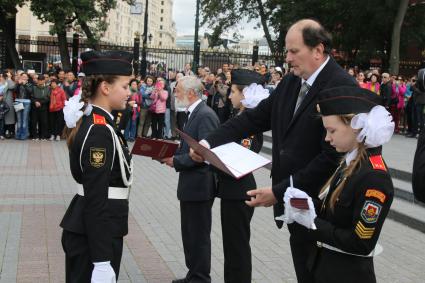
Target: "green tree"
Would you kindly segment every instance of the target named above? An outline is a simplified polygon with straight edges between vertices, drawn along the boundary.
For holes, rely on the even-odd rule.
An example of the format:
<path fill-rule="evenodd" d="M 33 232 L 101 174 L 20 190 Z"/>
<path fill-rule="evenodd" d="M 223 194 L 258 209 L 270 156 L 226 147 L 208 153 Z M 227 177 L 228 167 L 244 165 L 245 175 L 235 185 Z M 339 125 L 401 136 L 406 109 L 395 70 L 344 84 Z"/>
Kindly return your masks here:
<path fill-rule="evenodd" d="M 87 0 L 64 0 L 59 3 L 53 0 L 31 0 L 31 9 L 36 16 L 43 22 L 49 22 L 53 23 L 50 33 L 57 35 L 61 58 L 62 66 L 67 69 L 71 68 L 66 32 L 69 29 L 81 29 L 85 34 L 89 43 L 93 49 L 100 50 L 99 41 L 102 34 L 107 28 L 106 16 L 108 11 L 116 7 L 117 0 L 97 0 L 93 1 Z M 122 0 L 128 4 L 133 4 L 135 0 Z"/>
<path fill-rule="evenodd" d="M 345 54 L 350 64 L 358 64 L 369 62 L 370 58 L 382 58 L 384 69 L 388 67 L 390 59 L 395 56 L 396 60 L 391 61 L 391 69 L 398 72 L 399 57 L 405 54 L 406 44 L 415 41 L 419 46 L 423 46 L 425 42 L 425 24 L 423 17 L 425 10 L 425 5 L 410 5 L 408 9 L 400 9 L 402 3 L 409 2 L 408 0 L 303 0 L 296 1 L 289 0 L 202 0 L 201 5 L 204 25 L 213 30 L 214 37 L 218 39 L 221 33 L 237 25 L 244 19 L 258 20 L 263 30 L 271 51 L 275 53 L 283 50 L 285 34 L 290 25 L 302 18 L 311 18 L 319 20 L 333 35 L 334 48 Z M 396 46 L 401 46 L 399 55 Z M 389 56 L 391 52 L 398 55 Z M 424 2 L 419 0 L 410 3 Z"/>
<path fill-rule="evenodd" d="M 9 23 L 10 20 L 14 20 L 16 17 L 17 9 L 16 7 L 24 5 L 25 0 L 0 0 L 0 29 L 3 30 L 3 34 L 5 37 L 7 53 L 10 57 L 15 69 L 21 68 L 21 62 L 20 62 L 18 53 L 16 49 L 15 40 L 12 36 L 14 35 L 14 31 L 10 30 L 11 26 Z"/>

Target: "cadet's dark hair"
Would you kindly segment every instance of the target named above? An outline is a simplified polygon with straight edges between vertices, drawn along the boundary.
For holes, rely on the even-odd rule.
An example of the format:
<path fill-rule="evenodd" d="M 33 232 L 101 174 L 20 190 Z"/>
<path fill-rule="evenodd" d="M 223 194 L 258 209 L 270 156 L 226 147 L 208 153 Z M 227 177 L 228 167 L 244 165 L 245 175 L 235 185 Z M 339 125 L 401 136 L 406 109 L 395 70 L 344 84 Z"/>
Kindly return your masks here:
<path fill-rule="evenodd" d="M 326 31 L 324 27 L 323 26 L 319 24 L 319 26 L 309 25 L 307 25 L 302 28 L 302 33 L 304 44 L 311 48 L 313 48 L 317 46 L 322 43 L 324 47 L 324 53 L 329 54 L 331 53 L 332 37 L 330 33 Z"/>
<path fill-rule="evenodd" d="M 98 88 L 102 82 L 106 82 L 112 84 L 119 78 L 115 75 L 88 75 L 83 80 L 82 87 L 81 100 L 84 104 L 83 108 L 80 110 L 84 111 L 88 104 L 90 99 L 91 98 L 96 96 Z M 67 141 L 68 148 L 70 148 L 73 143 L 75 136 L 78 131 L 82 121 L 82 117 L 77 123 L 75 128 L 69 129 L 71 128 L 65 127 L 65 134 Z"/>

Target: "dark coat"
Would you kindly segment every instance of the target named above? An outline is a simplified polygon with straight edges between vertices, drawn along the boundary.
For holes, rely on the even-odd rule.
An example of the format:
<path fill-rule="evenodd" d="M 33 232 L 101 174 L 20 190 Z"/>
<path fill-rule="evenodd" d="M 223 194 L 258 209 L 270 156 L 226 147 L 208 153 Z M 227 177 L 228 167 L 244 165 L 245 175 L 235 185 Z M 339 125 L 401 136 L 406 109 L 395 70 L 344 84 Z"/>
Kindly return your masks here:
<path fill-rule="evenodd" d="M 416 151 L 414 159 L 413 169 L 412 176 L 412 182 L 413 192 L 416 199 L 420 201 L 425 203 L 425 131 L 422 131 L 419 137 Z"/>
<path fill-rule="evenodd" d="M 293 176 L 295 186 L 303 188 L 309 195 L 315 196 L 337 167 L 340 156 L 325 140 L 325 130 L 317 110 L 316 103 L 318 93 L 322 90 L 343 85 L 357 85 L 353 78 L 346 73 L 331 57 L 330 60 L 319 74 L 295 115 L 293 114 L 301 85 L 301 78 L 291 74 L 285 76 L 272 94 L 255 108 L 247 110 L 240 115 L 230 120 L 207 138 L 208 143 L 213 147 L 226 143 L 239 140 L 243 137 L 267 131 L 272 130 L 272 181 L 274 194 L 279 203 L 274 207 L 275 215 L 282 215 L 284 211 L 283 204 L 283 195 L 289 185 L 289 176 Z M 289 224 L 291 233 L 295 229 L 306 231 L 300 224 Z M 278 226 L 282 227 L 282 222 L 278 221 Z M 305 236 L 296 238 L 302 241 Z"/>
<path fill-rule="evenodd" d="M 179 176 L 177 192 L 177 196 L 180 201 L 204 201 L 214 199 L 215 183 L 213 173 L 207 164 L 194 162 L 189 155 L 190 148 L 183 140 L 175 154 L 173 164 L 176 171 L 180 173 Z M 214 130 L 218 127 L 219 121 L 217 116 L 212 109 L 202 102 L 193 110 L 184 128 L 184 132 L 186 133 L 199 142 L 204 139 Z"/>
<path fill-rule="evenodd" d="M 94 114 L 105 118 L 106 123 L 114 127 L 114 123 L 108 113 L 94 105 L 91 116 L 83 116 L 83 120 L 70 149 L 70 164 L 71 172 L 76 182 L 83 185 L 85 196 L 75 195 L 70 204 L 60 225 L 65 230 L 72 232 L 86 235 L 90 249 L 90 257 L 93 262 L 109 261 L 114 258 L 112 241 L 113 237 L 122 237 L 128 233 L 128 199 L 108 199 L 108 187 L 126 187 L 122 180 L 119 162 L 118 151 L 114 147 L 112 134 L 106 125 L 94 123 Z M 128 163 L 131 158 L 125 140 L 120 132 L 116 132 L 121 141 L 123 150 Z M 95 160 L 92 155 L 96 152 L 102 153 L 102 158 Z M 89 128 L 94 124 L 91 130 L 85 141 Z M 80 152 L 81 154 L 81 168 L 80 165 Z"/>
<path fill-rule="evenodd" d="M 376 282 L 372 257 L 364 257 L 356 255 L 369 255 L 374 249 L 379 237 L 384 222 L 392 204 L 394 192 L 392 181 L 387 168 L 381 156 L 381 147 L 367 150 L 367 157 L 360 162 L 360 168 L 348 177 L 332 212 L 329 206 L 329 201 L 332 193 L 341 181 L 340 173 L 345 167 L 345 161 L 336 173 L 331 185 L 327 196 L 321 206 L 315 207 L 318 211 L 318 216 L 315 221 L 317 229 L 311 231 L 313 239 L 354 255 L 349 255 L 323 248 L 318 248 L 316 258 L 314 275 L 318 282 Z"/>
<path fill-rule="evenodd" d="M 248 190 L 256 189 L 257 185 L 253 174 L 249 174 L 239 179 L 236 179 L 222 172 L 215 168 L 215 172 L 217 172 L 217 177 L 218 181 L 217 183 L 218 193 L 217 195 L 219 198 L 233 200 L 248 200 L 249 198 L 246 193 Z M 240 141 L 241 145 L 257 153 L 261 150 L 263 143 L 263 134 L 258 134 L 245 138 Z"/>

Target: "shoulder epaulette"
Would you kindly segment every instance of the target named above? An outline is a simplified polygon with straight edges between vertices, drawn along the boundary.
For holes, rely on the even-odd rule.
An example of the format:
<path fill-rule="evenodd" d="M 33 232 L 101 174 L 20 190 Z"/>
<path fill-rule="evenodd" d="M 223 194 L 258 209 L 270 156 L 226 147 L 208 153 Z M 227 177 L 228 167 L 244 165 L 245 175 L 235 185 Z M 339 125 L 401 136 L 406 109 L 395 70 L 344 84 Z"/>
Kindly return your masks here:
<path fill-rule="evenodd" d="M 106 125 L 106 121 L 104 116 L 96 114 L 93 114 L 93 123 L 99 125 Z"/>
<path fill-rule="evenodd" d="M 373 169 L 378 170 L 387 171 L 387 169 L 381 155 L 374 155 L 369 157 L 369 160 L 373 168 Z"/>

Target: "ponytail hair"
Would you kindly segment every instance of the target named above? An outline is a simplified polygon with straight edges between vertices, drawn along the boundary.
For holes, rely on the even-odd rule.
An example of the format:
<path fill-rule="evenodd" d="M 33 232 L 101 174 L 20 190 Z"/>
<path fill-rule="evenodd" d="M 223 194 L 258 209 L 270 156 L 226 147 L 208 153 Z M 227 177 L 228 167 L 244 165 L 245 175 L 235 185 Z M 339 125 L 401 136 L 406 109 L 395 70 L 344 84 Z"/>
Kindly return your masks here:
<path fill-rule="evenodd" d="M 365 160 L 367 156 L 366 147 L 363 143 L 359 143 L 357 150 L 358 150 L 356 158 L 345 168 L 341 177 L 341 181 L 336 188 L 332 193 L 330 197 L 330 201 L 329 202 L 332 213 L 336 203 L 339 199 L 339 197 L 345 185 L 346 181 L 355 171 L 360 169 L 361 161 Z M 356 115 L 352 114 L 345 115 L 340 115 L 341 120 L 347 125 L 350 125 L 352 118 Z M 323 187 L 319 193 L 323 193 L 330 185 L 335 176 L 336 171 L 331 178 L 327 182 Z M 340 163 L 340 165 L 345 161 L 345 157 Z"/>
<path fill-rule="evenodd" d="M 97 91 L 101 83 L 105 81 L 110 84 L 114 83 L 119 76 L 113 75 L 89 75 L 84 78 L 81 89 L 81 101 L 85 103 L 81 110 L 84 112 L 89 103 L 89 101 L 97 95 Z M 82 117 L 76 122 L 76 127 L 72 128 L 65 127 L 64 130 L 68 148 L 72 146 L 76 135 L 80 127 L 82 122 Z"/>

